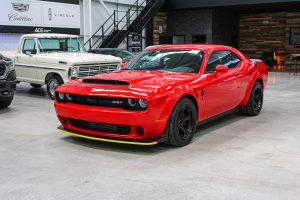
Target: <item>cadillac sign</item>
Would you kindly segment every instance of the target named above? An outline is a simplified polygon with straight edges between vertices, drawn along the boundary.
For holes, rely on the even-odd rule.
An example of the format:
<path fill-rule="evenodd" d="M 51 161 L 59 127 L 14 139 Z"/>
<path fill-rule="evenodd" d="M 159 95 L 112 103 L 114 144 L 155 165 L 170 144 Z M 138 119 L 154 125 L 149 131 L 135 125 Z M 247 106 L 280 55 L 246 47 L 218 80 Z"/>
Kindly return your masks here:
<path fill-rule="evenodd" d="M 13 2 L 11 3 L 13 7 L 13 10 L 21 12 L 25 12 L 29 10 L 29 5 L 31 4 L 21 3 Z"/>
<path fill-rule="evenodd" d="M 1 0 L 0 13 L 0 33 L 24 33 L 24 31 L 29 32 L 49 32 L 49 30 L 58 31 L 61 33 L 65 33 L 80 34 L 80 11 L 79 0 L 78 4 L 66 3 L 64 2 L 73 2 L 70 0 L 49 0 L 45 1 L 29 0 Z"/>

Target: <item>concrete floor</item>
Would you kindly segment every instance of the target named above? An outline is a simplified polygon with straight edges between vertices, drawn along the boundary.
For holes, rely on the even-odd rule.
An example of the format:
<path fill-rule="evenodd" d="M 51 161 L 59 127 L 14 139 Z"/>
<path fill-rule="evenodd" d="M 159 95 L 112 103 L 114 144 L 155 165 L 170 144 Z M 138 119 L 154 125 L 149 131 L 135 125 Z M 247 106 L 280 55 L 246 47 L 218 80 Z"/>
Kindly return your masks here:
<path fill-rule="evenodd" d="M 300 76 L 295 76 L 284 73 L 270 73 L 269 85 L 265 93 L 264 107 L 261 115 L 254 117 L 246 117 L 234 114 L 198 128 L 197 134 L 192 144 L 182 148 L 174 148 L 164 145 L 159 145 L 151 147 L 141 147 L 104 143 L 70 137 L 54 130 L 58 124 L 53 107 L 53 102 L 49 100 L 44 89 L 31 89 L 28 84 L 19 84 L 13 104 L 9 109 L 0 111 L 0 200 L 7 200 L 20 199 L 25 200 L 70 199 L 74 200 L 91 199 L 170 199 L 174 200 L 178 199 L 231 200 L 237 199 L 262 200 L 300 200 Z"/>

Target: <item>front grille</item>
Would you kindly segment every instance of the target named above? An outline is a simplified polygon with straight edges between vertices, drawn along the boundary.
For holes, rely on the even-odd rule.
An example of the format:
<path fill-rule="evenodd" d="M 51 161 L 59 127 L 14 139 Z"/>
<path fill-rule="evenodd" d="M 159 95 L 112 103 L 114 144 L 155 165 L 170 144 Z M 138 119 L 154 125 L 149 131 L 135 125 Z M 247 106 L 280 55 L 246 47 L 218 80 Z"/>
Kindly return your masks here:
<path fill-rule="evenodd" d="M 6 69 L 5 65 L 1 64 L 0 65 L 0 76 L 3 76 L 6 70 Z"/>
<path fill-rule="evenodd" d="M 127 106 L 128 106 L 126 98 L 117 98 L 103 97 L 89 96 L 77 95 L 73 95 L 73 97 L 71 101 L 70 102 L 72 103 L 84 105 L 93 106 L 108 107 L 119 108 L 123 108 Z"/>
<path fill-rule="evenodd" d="M 110 124 L 94 122 L 86 121 L 75 119 L 69 119 L 70 123 L 75 127 L 90 130 L 102 132 L 106 132 L 118 134 L 127 135 L 131 132 L 131 127 L 127 125 L 122 125 Z"/>
<path fill-rule="evenodd" d="M 118 64 L 96 64 L 92 65 L 83 65 L 77 66 L 79 69 L 78 78 L 82 78 L 90 76 L 98 75 L 99 74 L 112 72 L 118 69 Z"/>

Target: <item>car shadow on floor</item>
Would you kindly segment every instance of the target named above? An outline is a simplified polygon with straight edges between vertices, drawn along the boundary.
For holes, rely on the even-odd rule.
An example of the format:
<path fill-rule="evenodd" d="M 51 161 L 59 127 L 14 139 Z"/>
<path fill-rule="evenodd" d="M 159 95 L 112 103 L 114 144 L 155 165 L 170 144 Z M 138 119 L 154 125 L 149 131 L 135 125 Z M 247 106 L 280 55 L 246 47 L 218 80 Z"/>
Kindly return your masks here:
<path fill-rule="evenodd" d="M 162 153 L 169 151 L 179 150 L 182 148 L 175 147 L 165 144 L 160 144 L 152 146 L 141 146 L 121 144 L 103 142 L 97 141 L 76 137 L 68 136 L 61 139 L 66 142 L 78 145 L 89 148 L 105 151 L 110 151 L 134 154 L 147 155 Z M 236 112 L 220 118 L 208 123 L 198 126 L 193 140 L 191 144 L 196 142 L 197 140 L 201 140 L 201 136 L 211 133 L 218 129 L 222 129 L 222 128 L 238 121 L 245 118 L 245 117 Z"/>
<path fill-rule="evenodd" d="M 5 114 L 11 112 L 12 112 L 12 108 L 8 107 L 9 108 L 4 108 L 0 109 L 0 116 L 1 114 Z"/>
<path fill-rule="evenodd" d="M 45 86 L 38 88 L 33 88 L 27 83 L 18 83 L 17 85 L 16 92 L 15 94 L 19 96 L 26 97 L 38 97 L 36 98 L 51 100 L 48 96 Z"/>
<path fill-rule="evenodd" d="M 236 122 L 243 119 L 247 118 L 247 116 L 241 115 L 240 112 L 236 111 L 235 112 L 231 112 L 230 114 L 223 116 L 212 121 L 198 126 L 196 132 L 194 136 L 194 140 L 197 140 L 197 138 L 215 131 Z"/>

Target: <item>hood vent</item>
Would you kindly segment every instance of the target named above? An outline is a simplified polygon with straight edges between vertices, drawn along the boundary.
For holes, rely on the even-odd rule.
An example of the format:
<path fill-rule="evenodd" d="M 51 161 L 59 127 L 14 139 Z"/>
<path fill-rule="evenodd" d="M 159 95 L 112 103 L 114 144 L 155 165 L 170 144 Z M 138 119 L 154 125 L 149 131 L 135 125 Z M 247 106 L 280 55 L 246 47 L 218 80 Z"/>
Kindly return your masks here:
<path fill-rule="evenodd" d="M 107 80 L 91 79 L 85 79 L 81 82 L 83 83 L 90 84 L 96 84 L 111 85 L 118 85 L 125 86 L 130 85 L 130 83 L 125 81 L 111 80 Z"/>

